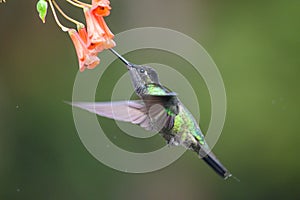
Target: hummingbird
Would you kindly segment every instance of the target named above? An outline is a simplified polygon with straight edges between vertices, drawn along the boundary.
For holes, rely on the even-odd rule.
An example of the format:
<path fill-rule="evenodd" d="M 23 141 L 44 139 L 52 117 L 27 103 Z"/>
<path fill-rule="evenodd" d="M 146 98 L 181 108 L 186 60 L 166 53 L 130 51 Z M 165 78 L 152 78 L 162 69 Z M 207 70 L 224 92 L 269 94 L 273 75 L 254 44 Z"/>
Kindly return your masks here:
<path fill-rule="evenodd" d="M 125 64 L 130 75 L 135 92 L 140 99 L 136 100 L 109 102 L 72 102 L 71 105 L 83 109 L 101 116 L 138 125 L 143 128 L 149 131 L 157 131 L 166 140 L 167 144 L 176 146 L 180 145 L 188 149 L 193 151 L 201 158 L 219 175 L 223 178 L 226 179 L 232 176 L 232 175 L 221 163 L 211 151 L 198 124 L 195 119 L 189 111 L 178 98 L 177 94 L 161 84 L 158 77 L 158 73 L 152 68 L 148 66 L 134 64 L 129 62 L 113 49 L 109 49 Z"/>

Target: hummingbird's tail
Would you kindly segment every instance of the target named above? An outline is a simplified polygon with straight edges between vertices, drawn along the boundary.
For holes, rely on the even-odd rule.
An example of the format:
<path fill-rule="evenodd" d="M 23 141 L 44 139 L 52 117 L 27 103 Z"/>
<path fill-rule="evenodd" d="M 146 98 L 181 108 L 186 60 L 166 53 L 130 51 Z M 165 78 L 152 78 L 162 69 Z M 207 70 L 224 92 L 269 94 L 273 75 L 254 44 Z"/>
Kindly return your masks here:
<path fill-rule="evenodd" d="M 202 149 L 199 150 L 199 155 L 214 171 L 221 176 L 226 180 L 228 178 L 232 176 L 232 175 L 221 163 L 212 152 L 207 153 Z"/>

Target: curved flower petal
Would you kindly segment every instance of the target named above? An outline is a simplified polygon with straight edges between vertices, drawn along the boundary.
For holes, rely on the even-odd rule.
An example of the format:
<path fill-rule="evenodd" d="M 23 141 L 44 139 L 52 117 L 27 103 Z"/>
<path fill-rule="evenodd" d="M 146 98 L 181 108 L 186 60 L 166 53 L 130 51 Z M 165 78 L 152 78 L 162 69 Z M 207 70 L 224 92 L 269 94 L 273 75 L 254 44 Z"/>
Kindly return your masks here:
<path fill-rule="evenodd" d="M 100 62 L 100 59 L 95 55 L 88 54 L 86 59 L 84 63 L 83 62 L 82 72 L 85 68 L 89 69 L 92 69 L 96 67 Z"/>
<path fill-rule="evenodd" d="M 105 34 L 106 37 L 111 39 L 114 38 L 114 34 L 111 32 L 106 23 L 104 20 L 105 19 L 101 16 L 94 16 L 95 19 L 101 28 L 104 30 Z"/>
<path fill-rule="evenodd" d="M 78 33 L 83 42 L 86 44 L 88 43 L 88 39 L 87 32 L 85 27 L 82 27 L 78 29 Z"/>
<path fill-rule="evenodd" d="M 70 29 L 68 32 L 73 43 L 79 60 L 81 60 L 81 61 L 85 59 L 86 52 L 87 54 L 86 48 L 84 43 L 75 29 Z"/>
<path fill-rule="evenodd" d="M 111 9 L 109 0 L 92 0 L 92 9 L 91 9 L 94 14 L 100 16 L 107 16 L 111 13 L 110 12 Z"/>
<path fill-rule="evenodd" d="M 84 12 L 86 20 L 88 37 L 89 38 L 91 43 L 98 43 L 103 41 L 103 37 L 105 34 L 104 30 L 103 30 L 95 20 L 95 18 L 94 16 L 89 9 L 84 9 Z"/>

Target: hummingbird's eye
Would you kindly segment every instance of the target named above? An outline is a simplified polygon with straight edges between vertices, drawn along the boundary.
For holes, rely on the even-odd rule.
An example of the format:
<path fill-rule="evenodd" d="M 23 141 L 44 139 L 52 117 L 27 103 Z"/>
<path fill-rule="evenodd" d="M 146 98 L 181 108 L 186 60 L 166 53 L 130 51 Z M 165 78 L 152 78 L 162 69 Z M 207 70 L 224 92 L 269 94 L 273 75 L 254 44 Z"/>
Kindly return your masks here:
<path fill-rule="evenodd" d="M 140 69 L 140 73 L 144 73 L 146 71 L 144 69 Z"/>

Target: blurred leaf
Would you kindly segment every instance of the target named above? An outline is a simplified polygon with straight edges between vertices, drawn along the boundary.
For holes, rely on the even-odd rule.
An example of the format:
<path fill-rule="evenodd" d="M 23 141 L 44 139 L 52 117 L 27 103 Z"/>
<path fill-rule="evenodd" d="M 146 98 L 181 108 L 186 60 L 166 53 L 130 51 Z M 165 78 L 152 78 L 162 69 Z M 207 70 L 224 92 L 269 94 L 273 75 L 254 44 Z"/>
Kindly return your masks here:
<path fill-rule="evenodd" d="M 39 0 L 37 3 L 36 7 L 39 14 L 40 19 L 44 22 L 42 23 L 45 23 L 46 14 L 47 14 L 48 3 L 44 0 Z"/>

